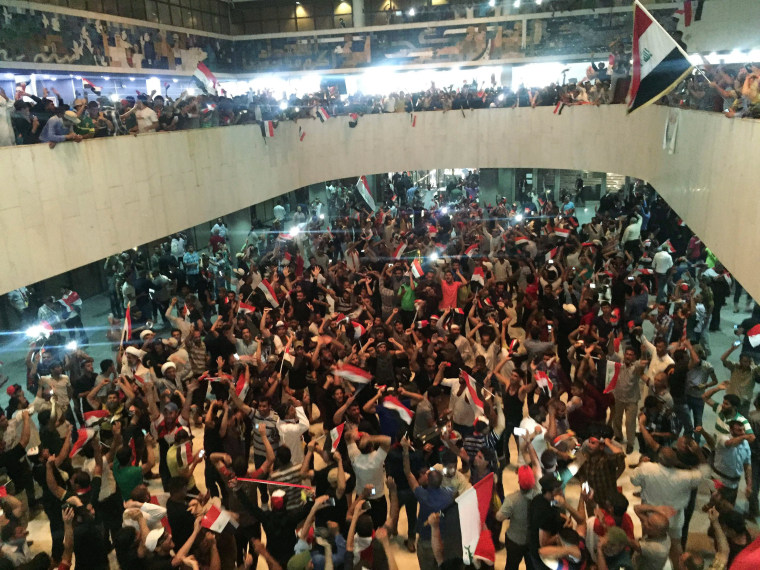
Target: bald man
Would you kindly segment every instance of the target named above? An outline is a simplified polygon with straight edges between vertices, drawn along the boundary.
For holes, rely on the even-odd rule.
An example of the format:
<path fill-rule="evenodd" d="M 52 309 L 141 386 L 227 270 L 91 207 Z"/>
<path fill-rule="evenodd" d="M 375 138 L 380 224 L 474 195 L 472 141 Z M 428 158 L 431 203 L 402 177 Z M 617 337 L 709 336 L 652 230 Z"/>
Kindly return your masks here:
<path fill-rule="evenodd" d="M 662 570 L 669 557 L 671 541 L 669 535 L 670 518 L 676 514 L 676 510 L 672 507 L 641 504 L 634 506 L 634 511 L 641 521 L 642 536 L 639 541 L 640 549 L 635 562 L 637 568 L 644 568 L 654 570 Z"/>

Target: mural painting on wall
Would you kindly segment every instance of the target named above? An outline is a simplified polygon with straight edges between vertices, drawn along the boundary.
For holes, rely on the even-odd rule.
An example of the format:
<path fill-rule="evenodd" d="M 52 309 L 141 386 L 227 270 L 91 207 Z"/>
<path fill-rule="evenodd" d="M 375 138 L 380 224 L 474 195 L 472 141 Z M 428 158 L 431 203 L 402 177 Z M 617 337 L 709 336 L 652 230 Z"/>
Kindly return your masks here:
<path fill-rule="evenodd" d="M 615 41 L 630 45 L 631 13 L 626 12 L 478 23 L 452 23 L 431 26 L 348 33 L 343 30 L 313 36 L 283 37 L 231 40 L 165 30 L 147 25 L 137 25 L 0 5 L 0 61 L 68 65 L 85 65 L 112 68 L 114 72 L 131 69 L 152 69 L 192 73 L 201 60 L 214 72 L 246 72 L 335 70 L 387 65 L 399 66 L 417 64 L 474 62 L 567 54 L 606 53 Z M 667 29 L 676 27 L 671 10 L 662 10 L 654 14 Z"/>
<path fill-rule="evenodd" d="M 85 65 L 119 69 L 149 69 L 193 72 L 200 60 L 213 67 L 232 67 L 232 42 L 200 35 L 167 31 L 146 25 L 138 26 L 97 19 L 15 7 L 3 6 L 0 16 L 0 61 L 70 65 Z"/>

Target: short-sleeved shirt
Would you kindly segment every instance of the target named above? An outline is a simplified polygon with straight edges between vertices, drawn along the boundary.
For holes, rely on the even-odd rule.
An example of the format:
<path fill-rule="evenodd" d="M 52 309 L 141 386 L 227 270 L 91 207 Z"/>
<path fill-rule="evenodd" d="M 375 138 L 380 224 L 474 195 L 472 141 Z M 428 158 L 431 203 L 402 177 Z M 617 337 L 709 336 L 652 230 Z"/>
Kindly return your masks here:
<path fill-rule="evenodd" d="M 123 500 L 128 500 L 134 488 L 143 483 L 143 474 L 141 466 L 134 466 L 130 465 L 121 467 L 118 458 L 114 458 L 113 467 L 112 469 L 114 478 L 117 484 Z"/>
<path fill-rule="evenodd" d="M 557 534 L 563 527 L 563 521 L 559 508 L 552 505 L 544 496 L 539 494 L 531 502 L 528 509 L 528 543 L 532 552 L 537 554 L 540 543 L 540 531 L 542 530 L 553 535 Z"/>
<path fill-rule="evenodd" d="M 416 528 L 418 535 L 421 540 L 431 540 L 431 529 L 429 525 L 425 525 L 429 516 L 433 513 L 441 511 L 453 503 L 454 497 L 453 493 L 449 488 L 441 487 L 436 489 L 419 486 L 414 489 L 414 494 L 420 505 Z"/>
<path fill-rule="evenodd" d="M 519 490 L 512 493 L 506 496 L 500 510 L 501 514 L 510 521 L 509 527 L 506 532 L 507 538 L 516 544 L 523 545 L 527 544 L 528 534 L 528 511 L 530 503 L 539 493 L 538 489 L 534 488 L 526 492 Z"/>
<path fill-rule="evenodd" d="M 442 299 L 439 305 L 440 310 L 455 308 L 457 307 L 457 293 L 459 289 L 463 284 L 461 281 L 454 281 L 450 284 L 445 281 L 445 280 L 441 282 Z"/>
<path fill-rule="evenodd" d="M 181 450 L 184 444 L 179 444 L 177 445 L 172 445 L 169 449 L 166 455 L 166 463 L 170 474 L 173 478 L 179 476 L 180 470 L 186 467 L 189 463 L 186 464 L 182 459 Z M 187 482 L 188 488 L 193 488 L 195 485 L 195 480 L 191 472 Z M 187 458 L 188 462 L 193 460 L 189 457 Z"/>
<path fill-rule="evenodd" d="M 733 421 L 739 421 L 743 424 L 746 434 L 754 434 L 752 427 L 749 421 L 737 411 L 735 411 L 734 415 L 729 417 L 722 412 L 720 403 L 715 403 L 712 408 L 716 413 L 715 431 L 719 434 L 727 435 L 730 433 L 729 428 L 729 424 Z"/>
<path fill-rule="evenodd" d="M 716 439 L 715 451 L 713 461 L 713 468 L 723 484 L 727 487 L 734 489 L 738 488 L 741 477 L 744 472 L 744 466 L 751 464 L 751 454 L 749 443 L 745 440 L 740 442 L 739 445 L 730 447 L 725 444 L 731 436 L 723 435 L 719 435 Z"/>
<path fill-rule="evenodd" d="M 385 475 L 384 464 L 387 454 L 385 450 L 381 448 L 369 453 L 362 453 L 355 442 L 351 442 L 348 446 L 348 454 L 356 476 L 356 489 L 362 489 L 368 484 L 372 486 L 376 489 L 376 497 L 380 497 L 384 495 L 385 489 Z"/>

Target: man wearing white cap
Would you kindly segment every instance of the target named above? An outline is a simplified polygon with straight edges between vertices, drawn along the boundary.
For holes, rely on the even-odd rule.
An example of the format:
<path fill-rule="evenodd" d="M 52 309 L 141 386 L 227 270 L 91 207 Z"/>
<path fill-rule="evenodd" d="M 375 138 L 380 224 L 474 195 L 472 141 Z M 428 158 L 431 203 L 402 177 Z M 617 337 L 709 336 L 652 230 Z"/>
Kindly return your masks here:
<path fill-rule="evenodd" d="M 147 550 L 154 554 L 149 565 L 152 570 L 164 569 L 168 570 L 174 567 L 172 563 L 174 556 L 171 552 L 175 545 L 174 544 L 171 533 L 163 527 L 149 532 L 145 539 L 145 546 Z"/>
<path fill-rule="evenodd" d="M 80 120 L 74 111 L 69 110 L 61 115 L 55 115 L 49 119 L 42 131 L 40 138 L 40 142 L 48 142 L 51 149 L 55 147 L 57 143 L 69 141 L 80 142 L 83 138 L 72 131 L 72 126 L 79 124 Z"/>

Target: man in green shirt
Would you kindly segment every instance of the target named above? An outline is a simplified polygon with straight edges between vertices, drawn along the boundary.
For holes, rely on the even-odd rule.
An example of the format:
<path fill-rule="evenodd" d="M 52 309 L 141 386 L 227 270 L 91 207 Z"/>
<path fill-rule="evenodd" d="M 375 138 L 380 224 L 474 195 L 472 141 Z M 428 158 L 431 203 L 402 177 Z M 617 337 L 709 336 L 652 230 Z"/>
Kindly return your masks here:
<path fill-rule="evenodd" d="M 156 444 L 151 434 L 146 434 L 144 438 L 148 456 L 147 462 L 139 466 L 132 464 L 132 447 L 124 445 L 121 433 L 121 424 L 117 421 L 113 426 L 113 445 L 116 450 L 113 465 L 113 474 L 123 500 L 128 500 L 134 488 L 143 483 L 143 478 L 151 472 L 155 464 L 155 448 Z"/>
<path fill-rule="evenodd" d="M 410 276 L 409 276 L 409 283 L 402 283 L 397 293 L 401 299 L 400 305 L 401 309 L 401 319 L 404 324 L 404 327 L 407 328 L 411 325 L 415 317 L 416 311 L 415 300 L 416 300 L 414 279 Z"/>

